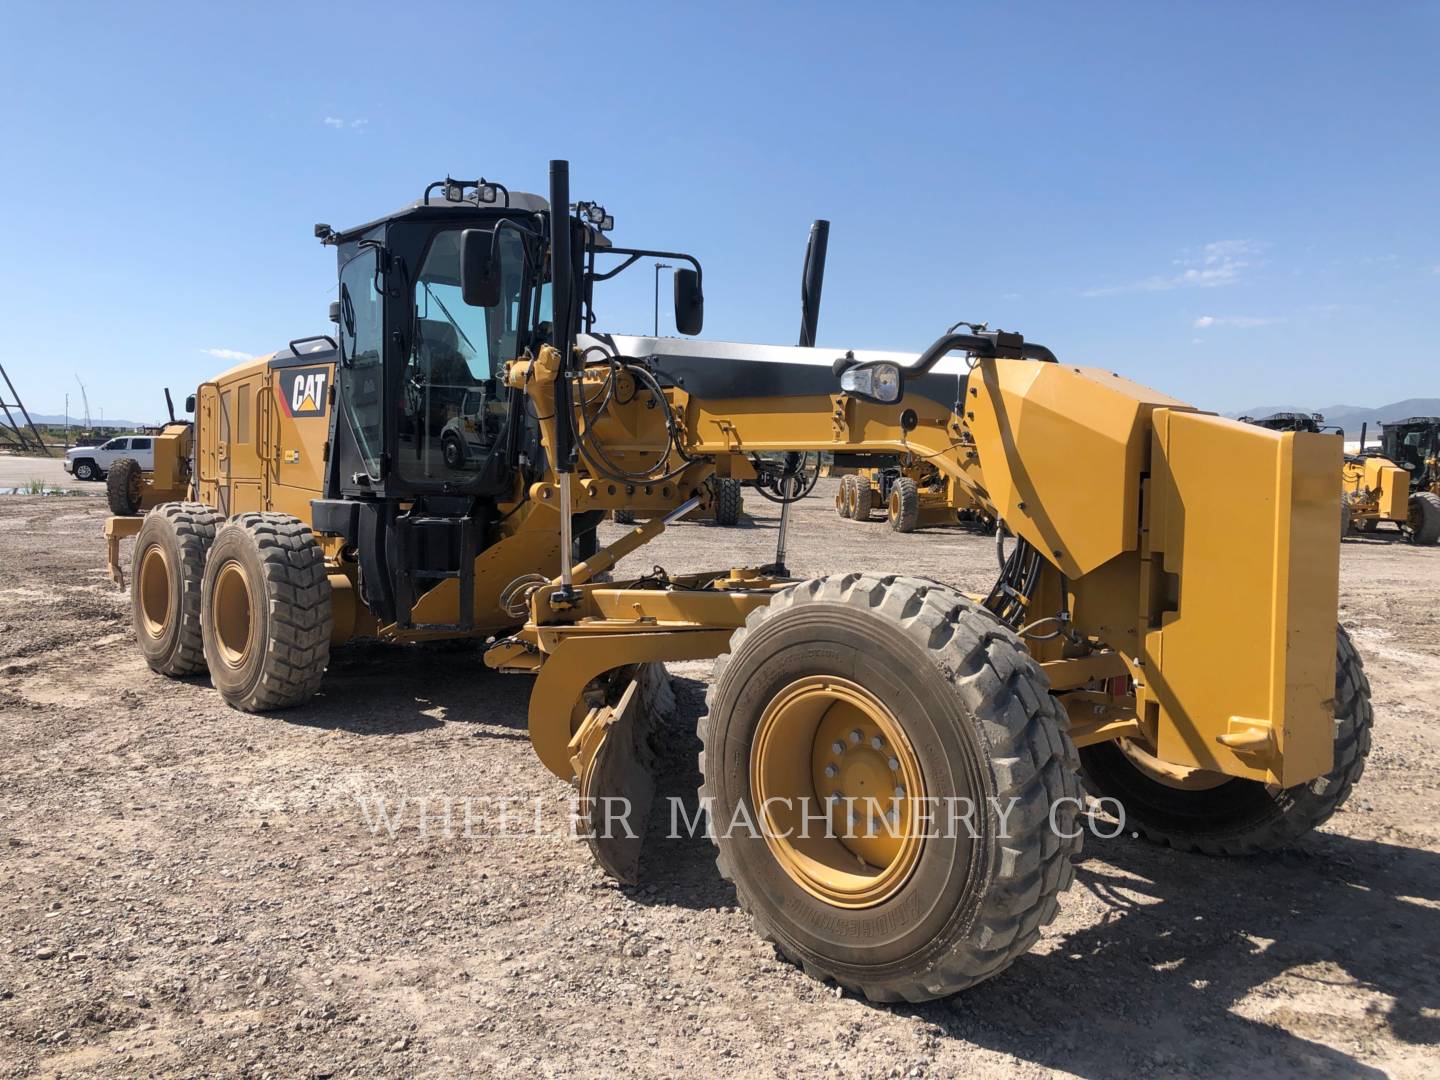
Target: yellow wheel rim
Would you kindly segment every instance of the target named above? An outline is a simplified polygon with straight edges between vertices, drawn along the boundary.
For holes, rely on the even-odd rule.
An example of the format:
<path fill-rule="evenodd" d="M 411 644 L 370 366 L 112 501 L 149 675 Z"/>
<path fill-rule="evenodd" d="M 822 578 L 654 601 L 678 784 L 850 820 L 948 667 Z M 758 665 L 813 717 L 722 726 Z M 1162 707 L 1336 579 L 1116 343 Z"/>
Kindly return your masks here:
<path fill-rule="evenodd" d="M 139 574 L 139 592 L 141 620 L 146 634 L 152 638 L 158 638 L 164 633 L 171 621 L 171 590 L 170 567 L 163 548 L 158 544 L 151 544 L 142 557 Z"/>
<path fill-rule="evenodd" d="M 899 521 L 902 510 L 902 504 L 898 487 L 894 487 L 891 491 L 888 500 L 887 509 L 888 515 L 891 521 Z"/>
<path fill-rule="evenodd" d="M 1164 786 L 1179 790 L 1193 791 L 1213 789 L 1231 780 L 1230 776 L 1222 773 L 1165 761 L 1157 756 L 1143 743 L 1134 739 L 1125 738 L 1117 740 L 1117 746 L 1128 761 L 1149 778 Z"/>
<path fill-rule="evenodd" d="M 833 906 L 862 909 L 890 898 L 909 879 L 923 846 L 925 783 L 914 750 L 895 716 L 872 692 L 849 680 L 832 676 L 810 676 L 792 683 L 772 699 L 761 717 L 752 746 L 750 762 L 751 790 L 768 847 L 784 871 L 808 893 Z"/>
<path fill-rule="evenodd" d="M 848 479 L 842 477 L 840 486 L 835 497 L 835 506 L 837 513 L 841 516 L 847 516 L 847 509 L 846 505 L 848 488 L 849 488 Z"/>
<path fill-rule="evenodd" d="M 215 637 L 222 658 L 229 666 L 239 667 L 249 654 L 252 625 L 252 608 L 249 581 L 241 565 L 234 561 L 229 561 L 219 571 L 215 580 L 212 613 Z"/>

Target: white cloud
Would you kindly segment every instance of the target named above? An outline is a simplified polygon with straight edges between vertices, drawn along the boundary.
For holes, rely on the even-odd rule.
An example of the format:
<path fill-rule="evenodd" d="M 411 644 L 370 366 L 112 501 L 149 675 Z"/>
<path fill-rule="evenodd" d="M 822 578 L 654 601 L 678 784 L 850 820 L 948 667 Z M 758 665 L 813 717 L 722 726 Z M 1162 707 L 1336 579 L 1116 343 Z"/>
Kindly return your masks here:
<path fill-rule="evenodd" d="M 1223 240 L 1209 243 L 1199 250 L 1175 261 L 1178 271 L 1172 274 L 1158 275 L 1130 283 L 1083 290 L 1082 295 L 1092 297 L 1149 291 L 1164 291 L 1192 287 L 1210 288 L 1233 284 L 1240 280 L 1244 271 L 1256 262 L 1265 245 L 1249 240 Z"/>
<path fill-rule="evenodd" d="M 324 125 L 335 130 L 343 130 L 347 129 L 358 132 L 363 132 L 369 122 L 368 118 L 347 118 L 335 116 L 324 116 L 323 121 Z"/>
<path fill-rule="evenodd" d="M 358 118 L 350 121 L 350 127 L 353 129 L 364 129 L 368 124 L 368 118 Z"/>
<path fill-rule="evenodd" d="M 236 350 L 223 348 L 204 348 L 199 351 L 218 359 L 235 361 L 239 362 L 254 359 L 254 354 Z"/>
<path fill-rule="evenodd" d="M 1283 317 L 1227 316 L 1202 315 L 1193 320 L 1192 328 L 1196 330 L 1210 329 L 1214 327 L 1251 328 L 1277 324 L 1286 321 Z"/>
<path fill-rule="evenodd" d="M 326 116 L 323 121 L 325 125 L 339 130 L 345 126 L 345 122 L 343 118 L 330 116 Z"/>

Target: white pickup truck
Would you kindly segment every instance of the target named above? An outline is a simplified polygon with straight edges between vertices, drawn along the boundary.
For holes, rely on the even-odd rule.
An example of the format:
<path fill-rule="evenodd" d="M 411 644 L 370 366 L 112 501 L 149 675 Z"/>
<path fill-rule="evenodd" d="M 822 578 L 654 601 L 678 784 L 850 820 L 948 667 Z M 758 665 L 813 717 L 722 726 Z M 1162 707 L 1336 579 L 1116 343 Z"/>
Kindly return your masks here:
<path fill-rule="evenodd" d="M 64 469 L 80 480 L 101 480 L 112 465 L 121 458 L 134 458 L 143 470 L 152 471 L 154 467 L 153 437 L 149 436 L 123 436 L 111 439 L 99 446 L 77 447 L 67 451 Z"/>

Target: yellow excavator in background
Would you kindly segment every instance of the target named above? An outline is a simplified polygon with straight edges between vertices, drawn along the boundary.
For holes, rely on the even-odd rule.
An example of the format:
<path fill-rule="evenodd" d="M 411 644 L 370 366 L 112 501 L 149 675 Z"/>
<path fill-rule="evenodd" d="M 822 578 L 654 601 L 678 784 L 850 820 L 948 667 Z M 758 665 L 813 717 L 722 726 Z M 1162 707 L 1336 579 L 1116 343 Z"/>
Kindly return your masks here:
<path fill-rule="evenodd" d="M 339 257 L 336 333 L 233 368 L 198 387 L 190 471 L 155 477 L 157 506 L 107 521 L 112 574 L 120 575 L 119 541 L 134 536 L 130 586 L 137 643 L 152 669 L 172 678 L 203 673 L 234 708 L 257 712 L 300 706 L 321 688 L 332 649 L 359 635 L 397 641 L 480 636 L 491 668 L 533 677 L 528 734 L 543 765 L 578 788 L 589 844 L 607 872 L 634 881 L 654 786 L 649 768 L 669 697 L 664 662 L 715 659 L 701 736 L 701 793 L 720 867 L 759 930 L 808 971 L 882 1000 L 935 998 L 1001 971 L 1034 943 L 1071 881 L 1085 786 L 1150 839 L 1215 855 L 1269 850 L 1297 840 L 1340 806 L 1363 770 L 1372 716 L 1362 663 L 1337 620 L 1340 444 L 1320 434 L 1271 431 L 1208 414 L 1101 368 L 1073 366 L 1019 334 L 956 323 L 919 356 L 815 347 L 825 236 L 817 226 L 806 262 L 799 346 L 703 342 L 702 266 L 690 254 L 615 246 L 604 207 L 570 199 L 568 164 L 551 162 L 549 199 L 484 180 L 435 182 L 418 202 L 357 228 L 315 230 Z M 1001 572 L 988 594 L 975 596 L 897 572 L 794 578 L 787 567 L 788 505 L 806 489 L 802 462 L 823 452 L 923 459 L 1004 527 Z M 767 566 L 736 566 L 717 550 L 717 567 L 597 580 L 677 520 L 714 502 L 714 483 L 763 471 L 783 504 L 776 556 Z M 596 287 L 645 257 L 674 261 L 677 338 L 625 337 L 600 330 Z M 603 549 L 594 526 L 616 510 L 642 522 Z"/>

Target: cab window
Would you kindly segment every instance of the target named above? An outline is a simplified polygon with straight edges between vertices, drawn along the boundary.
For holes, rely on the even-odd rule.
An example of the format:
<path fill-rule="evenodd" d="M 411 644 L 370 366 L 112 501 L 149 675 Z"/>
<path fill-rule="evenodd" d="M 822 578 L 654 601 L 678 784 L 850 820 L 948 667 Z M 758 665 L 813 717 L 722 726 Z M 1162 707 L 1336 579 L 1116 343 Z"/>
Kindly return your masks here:
<path fill-rule="evenodd" d="M 460 287 L 460 229 L 440 231 L 432 239 L 415 280 L 412 299 L 414 317 L 411 349 L 402 378 L 403 399 L 399 424 L 398 466 L 402 475 L 411 480 L 462 485 L 476 477 L 499 440 L 508 413 L 502 379 L 504 363 L 515 356 L 522 326 L 524 255 L 519 238 L 512 231 L 500 233 L 505 274 L 500 302 L 486 309 L 465 304 Z"/>

